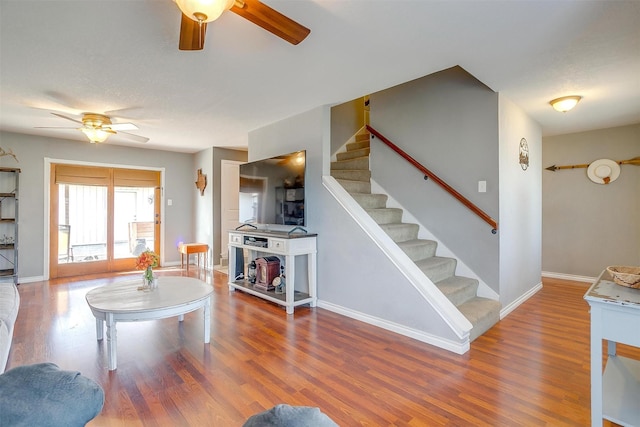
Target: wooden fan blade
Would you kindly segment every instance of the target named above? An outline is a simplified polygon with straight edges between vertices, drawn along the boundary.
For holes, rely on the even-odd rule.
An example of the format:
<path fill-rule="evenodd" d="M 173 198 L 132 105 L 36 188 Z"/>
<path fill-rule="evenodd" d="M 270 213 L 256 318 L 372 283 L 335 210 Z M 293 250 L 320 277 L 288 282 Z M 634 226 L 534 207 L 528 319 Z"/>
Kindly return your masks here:
<path fill-rule="evenodd" d="M 82 125 L 83 125 L 83 122 L 69 117 L 58 113 L 52 112 L 51 114 L 58 117 L 78 123 Z"/>
<path fill-rule="evenodd" d="M 124 137 L 137 142 L 144 143 L 148 142 L 149 138 L 137 135 L 131 134 L 127 132 L 123 132 L 119 131 L 121 132 L 116 132 L 120 135 L 124 136 Z"/>
<path fill-rule="evenodd" d="M 277 36 L 287 41 L 292 44 L 296 45 L 305 39 L 311 30 L 305 27 L 257 0 L 244 0 L 244 5 L 241 7 L 234 5 L 230 10 L 240 16 L 250 21 Z"/>
<path fill-rule="evenodd" d="M 204 46 L 204 42 L 206 31 L 207 23 L 199 23 L 182 14 L 179 43 L 179 50 L 202 50 Z"/>

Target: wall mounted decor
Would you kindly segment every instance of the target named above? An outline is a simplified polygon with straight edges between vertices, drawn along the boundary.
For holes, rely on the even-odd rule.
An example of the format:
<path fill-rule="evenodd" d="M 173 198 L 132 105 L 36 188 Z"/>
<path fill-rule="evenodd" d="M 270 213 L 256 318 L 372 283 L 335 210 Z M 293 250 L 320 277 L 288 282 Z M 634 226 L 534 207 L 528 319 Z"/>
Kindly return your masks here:
<path fill-rule="evenodd" d="M 525 170 L 529 167 L 529 149 L 528 144 L 525 138 L 520 139 L 519 150 L 519 162 L 520 164 L 522 169 Z"/>
<path fill-rule="evenodd" d="M 580 164 L 559 166 L 553 165 L 545 169 L 553 172 L 557 170 L 586 168 L 588 178 L 595 183 L 606 185 L 618 179 L 620 172 L 620 166 L 626 164 L 640 166 L 640 157 L 635 157 L 631 159 L 620 161 L 616 161 L 608 159 L 599 159 L 589 164 Z"/>
<path fill-rule="evenodd" d="M 197 172 L 197 179 L 195 183 L 196 186 L 200 191 L 201 196 L 204 196 L 204 191 L 207 185 L 207 180 L 206 175 L 202 174 L 202 169 L 198 169 Z"/>

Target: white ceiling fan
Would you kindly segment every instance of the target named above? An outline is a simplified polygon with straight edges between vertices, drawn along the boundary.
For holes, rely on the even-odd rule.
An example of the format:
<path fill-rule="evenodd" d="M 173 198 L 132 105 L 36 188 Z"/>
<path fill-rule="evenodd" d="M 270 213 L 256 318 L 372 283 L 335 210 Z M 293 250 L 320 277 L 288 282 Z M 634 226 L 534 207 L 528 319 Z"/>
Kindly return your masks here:
<path fill-rule="evenodd" d="M 79 130 L 85 134 L 91 143 L 100 143 L 105 142 L 110 135 L 120 134 L 124 137 L 136 142 L 145 143 L 149 140 L 149 138 L 129 133 L 124 131 L 138 130 L 137 126 L 131 123 L 112 123 L 111 118 L 107 115 L 95 113 L 83 113 L 81 121 L 58 113 L 52 112 L 51 114 L 64 119 L 72 121 L 81 125 L 81 127 L 35 127 L 43 129 L 74 129 Z"/>

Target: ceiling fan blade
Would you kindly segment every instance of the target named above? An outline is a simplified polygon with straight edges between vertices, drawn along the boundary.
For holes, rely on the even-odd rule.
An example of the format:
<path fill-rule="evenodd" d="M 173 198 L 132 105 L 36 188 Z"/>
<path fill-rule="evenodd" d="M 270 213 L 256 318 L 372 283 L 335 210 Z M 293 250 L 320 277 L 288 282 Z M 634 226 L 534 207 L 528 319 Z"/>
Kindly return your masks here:
<path fill-rule="evenodd" d="M 103 127 L 111 129 L 115 131 L 121 131 L 136 130 L 140 129 L 137 126 L 132 123 L 119 123 L 115 124 L 112 124 L 106 125 Z"/>
<path fill-rule="evenodd" d="M 58 113 L 52 112 L 51 114 L 64 119 L 72 121 L 79 124 L 83 125 L 83 122 Z"/>
<path fill-rule="evenodd" d="M 181 23 L 179 43 L 179 50 L 202 50 L 204 46 L 204 42 L 206 31 L 207 23 L 199 23 L 182 14 L 181 19 Z"/>
<path fill-rule="evenodd" d="M 149 138 L 137 135 L 131 134 L 127 132 L 118 132 L 118 134 L 123 136 L 131 140 L 142 143 L 145 143 L 149 141 Z"/>
<path fill-rule="evenodd" d="M 257 0 L 244 0 L 244 4 L 242 7 L 235 5 L 229 9 L 233 12 L 292 44 L 296 45 L 305 39 L 311 30 L 305 27 Z"/>

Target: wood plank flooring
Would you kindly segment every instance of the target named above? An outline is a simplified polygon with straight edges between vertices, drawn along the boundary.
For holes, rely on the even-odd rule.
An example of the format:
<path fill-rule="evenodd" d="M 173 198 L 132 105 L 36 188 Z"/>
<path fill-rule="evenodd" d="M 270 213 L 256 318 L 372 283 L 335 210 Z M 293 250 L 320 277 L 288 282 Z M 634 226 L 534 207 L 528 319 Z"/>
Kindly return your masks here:
<path fill-rule="evenodd" d="M 280 403 L 316 406 L 342 426 L 585 426 L 590 424 L 589 327 L 588 304 L 582 299 L 588 284 L 544 279 L 544 288 L 471 345 L 469 353 L 457 355 L 321 309 L 297 308 L 294 316 L 287 316 L 282 308 L 240 292 L 229 292 L 224 273 L 207 273 L 207 280 L 214 285 L 211 344 L 202 344 L 202 310 L 188 314 L 181 325 L 176 318 L 155 321 L 118 324 L 118 370 L 110 372 L 107 368 L 106 342 L 96 341 L 95 322 L 84 298 L 88 290 L 132 276 L 122 275 L 83 277 L 19 285 L 21 301 L 8 368 L 24 364 L 51 361 L 68 370 L 78 370 L 102 384 L 107 398 L 103 411 L 89 426 L 240 426 L 251 415 Z M 640 359 L 639 350 L 620 345 L 619 353 Z M 182 269 L 164 269 L 159 275 L 187 275 Z M 197 276 L 195 267 L 188 275 Z"/>

